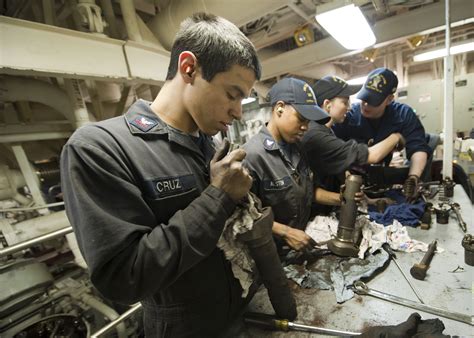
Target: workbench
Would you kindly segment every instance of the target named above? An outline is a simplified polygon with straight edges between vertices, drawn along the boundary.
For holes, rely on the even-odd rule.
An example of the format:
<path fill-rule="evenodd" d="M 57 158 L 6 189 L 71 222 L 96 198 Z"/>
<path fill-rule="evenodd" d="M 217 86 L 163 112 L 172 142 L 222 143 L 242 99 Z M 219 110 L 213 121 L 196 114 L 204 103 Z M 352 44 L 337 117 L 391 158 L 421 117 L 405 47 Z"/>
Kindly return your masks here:
<path fill-rule="evenodd" d="M 464 248 L 460 245 L 464 234 L 458 224 L 453 211 L 448 224 L 436 224 L 436 214 L 433 214 L 431 227 L 428 231 L 417 228 L 407 227 L 411 238 L 429 243 L 436 239 L 439 247 L 446 250 L 442 253 L 435 253 L 424 281 L 412 278 L 409 271 L 413 264 L 419 263 L 424 256 L 424 252 L 405 253 L 397 252 L 398 261 L 426 304 L 451 311 L 473 315 L 473 267 L 464 263 Z M 438 318 L 442 320 L 445 326 L 444 334 L 451 335 L 470 336 L 474 335 L 474 328 L 468 324 L 441 317 L 368 296 L 356 296 L 342 304 L 337 304 L 333 290 L 303 289 L 293 282 L 289 281 L 292 290 L 296 299 L 298 310 L 298 317 L 294 322 L 321 327 L 346 331 L 361 332 L 372 326 L 396 325 L 405 321 L 411 313 L 418 312 L 423 319 Z M 387 267 L 365 283 L 369 288 L 412 300 L 419 301 L 393 262 L 390 262 Z M 240 320 L 235 323 L 227 336 L 238 337 L 309 337 L 318 335 L 302 332 L 287 332 L 267 331 L 246 325 Z M 452 201 L 460 204 L 462 216 L 467 224 L 468 233 L 473 234 L 473 205 L 460 185 L 455 185 Z M 248 306 L 246 311 L 274 314 L 265 289 L 261 287 Z M 460 266 L 464 271 L 453 272 Z"/>

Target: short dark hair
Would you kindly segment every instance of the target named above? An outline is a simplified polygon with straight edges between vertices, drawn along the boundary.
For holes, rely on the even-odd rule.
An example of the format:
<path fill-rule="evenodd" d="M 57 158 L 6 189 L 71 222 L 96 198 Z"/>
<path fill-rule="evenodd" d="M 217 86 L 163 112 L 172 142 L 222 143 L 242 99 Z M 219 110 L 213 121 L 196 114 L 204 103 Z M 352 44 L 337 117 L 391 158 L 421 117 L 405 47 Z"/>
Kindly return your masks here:
<path fill-rule="evenodd" d="M 179 56 L 183 51 L 190 51 L 195 55 L 202 70 L 203 77 L 206 81 L 210 81 L 217 73 L 224 72 L 230 69 L 234 64 L 249 68 L 254 71 L 257 80 L 259 80 L 261 75 L 261 68 L 255 48 L 248 38 L 232 23 L 225 19 L 211 14 L 199 12 L 194 14 L 183 21 L 175 38 L 171 51 L 170 63 L 167 74 L 166 80 L 171 80 L 176 76 Z"/>

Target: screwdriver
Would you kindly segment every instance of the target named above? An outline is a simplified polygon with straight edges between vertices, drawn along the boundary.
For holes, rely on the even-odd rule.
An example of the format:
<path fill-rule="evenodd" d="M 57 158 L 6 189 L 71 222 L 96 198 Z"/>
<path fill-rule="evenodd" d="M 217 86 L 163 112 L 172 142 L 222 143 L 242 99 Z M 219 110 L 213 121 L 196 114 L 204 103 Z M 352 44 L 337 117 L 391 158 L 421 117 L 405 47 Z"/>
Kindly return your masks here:
<path fill-rule="evenodd" d="M 244 322 L 248 324 L 252 324 L 260 327 L 265 329 L 269 329 L 278 330 L 286 332 L 290 330 L 308 332 L 316 333 L 333 336 L 357 336 L 362 333 L 330 329 L 307 325 L 295 323 L 284 319 L 277 319 L 273 316 L 266 314 L 249 312 L 244 314 Z"/>
<path fill-rule="evenodd" d="M 398 263 L 396 259 L 397 258 L 396 255 L 388 243 L 384 243 L 382 246 L 383 249 L 387 252 L 389 256 L 396 265 L 406 280 L 416 296 L 423 305 L 424 303 L 424 302 L 410 281 L 407 276 L 402 269 Z"/>

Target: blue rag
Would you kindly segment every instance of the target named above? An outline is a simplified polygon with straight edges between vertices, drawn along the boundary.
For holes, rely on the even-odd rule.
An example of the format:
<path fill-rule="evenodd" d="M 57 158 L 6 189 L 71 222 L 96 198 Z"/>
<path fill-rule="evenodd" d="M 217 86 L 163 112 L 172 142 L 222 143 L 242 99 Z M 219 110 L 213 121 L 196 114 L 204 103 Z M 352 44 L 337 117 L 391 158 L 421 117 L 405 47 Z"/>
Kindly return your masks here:
<path fill-rule="evenodd" d="M 385 226 L 392 224 L 394 219 L 398 220 L 402 225 L 407 225 L 415 227 L 419 225 L 419 220 L 424 213 L 425 205 L 424 201 L 420 201 L 414 204 L 404 203 L 405 199 L 401 193 L 394 191 L 386 192 L 386 196 L 396 200 L 398 204 L 391 205 L 387 207 L 383 213 L 369 211 L 370 219 L 376 222 Z"/>

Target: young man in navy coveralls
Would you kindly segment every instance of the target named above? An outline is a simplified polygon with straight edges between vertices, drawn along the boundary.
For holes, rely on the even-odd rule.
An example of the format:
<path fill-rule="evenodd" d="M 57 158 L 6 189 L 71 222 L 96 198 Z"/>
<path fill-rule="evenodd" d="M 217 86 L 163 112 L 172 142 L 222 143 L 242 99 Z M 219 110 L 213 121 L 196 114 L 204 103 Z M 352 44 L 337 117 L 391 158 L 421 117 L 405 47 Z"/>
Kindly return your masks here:
<path fill-rule="evenodd" d="M 132 105 L 125 115 L 85 126 L 76 131 L 63 149 L 61 164 L 62 183 L 68 216 L 76 234 L 80 248 L 89 267 L 92 282 L 105 297 L 113 301 L 130 304 L 140 301 L 143 305 L 145 332 L 149 337 L 215 337 L 228 326 L 245 303 L 239 282 L 233 276 L 230 265 L 216 245 L 228 217 L 232 214 L 237 201 L 248 194 L 252 181 L 247 170 L 240 165 L 246 154 L 240 149 L 227 153 L 223 147 L 215 152 L 210 136 L 227 130 L 232 121 L 242 117 L 241 100 L 248 96 L 253 85 L 260 76 L 260 67 L 254 47 L 235 25 L 222 18 L 200 12 L 183 21 L 173 44 L 166 82 L 153 102 L 139 101 Z"/>

